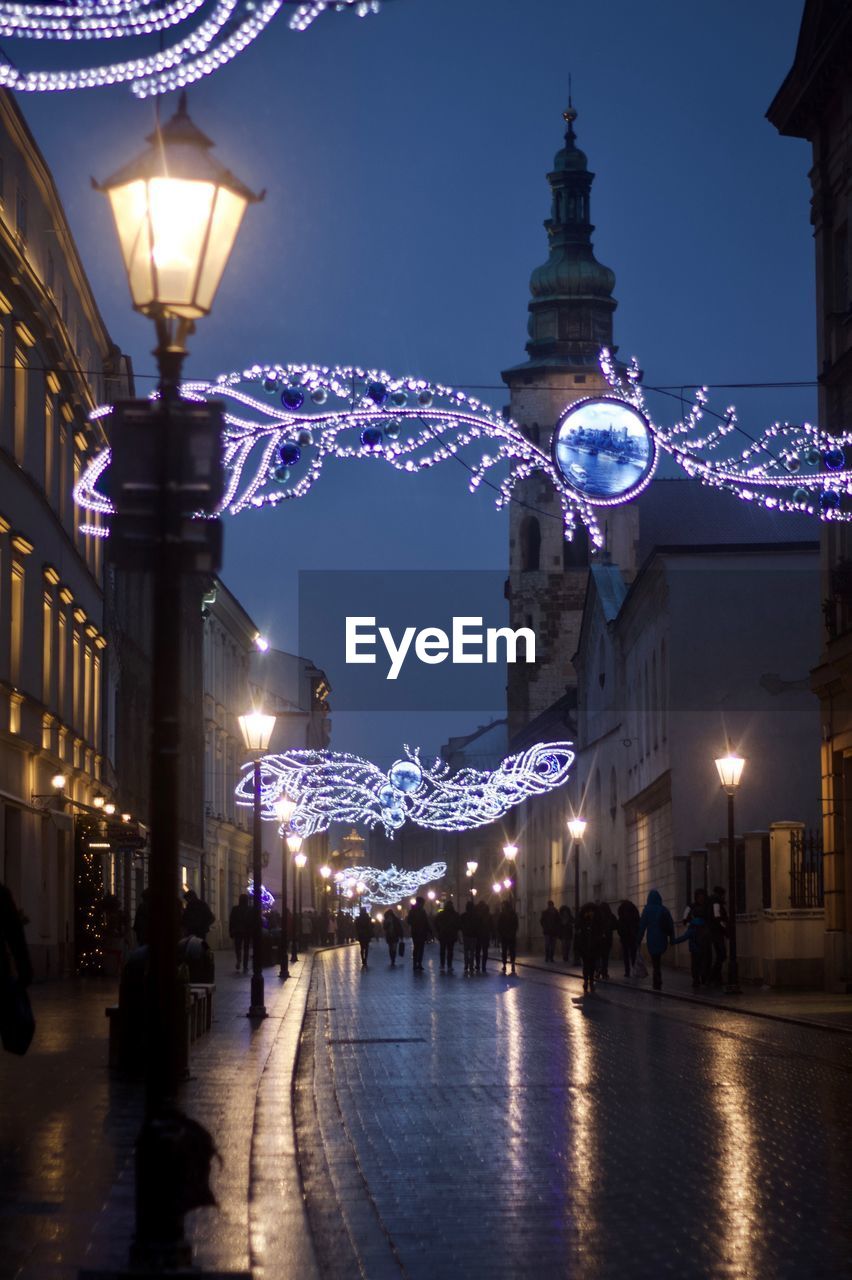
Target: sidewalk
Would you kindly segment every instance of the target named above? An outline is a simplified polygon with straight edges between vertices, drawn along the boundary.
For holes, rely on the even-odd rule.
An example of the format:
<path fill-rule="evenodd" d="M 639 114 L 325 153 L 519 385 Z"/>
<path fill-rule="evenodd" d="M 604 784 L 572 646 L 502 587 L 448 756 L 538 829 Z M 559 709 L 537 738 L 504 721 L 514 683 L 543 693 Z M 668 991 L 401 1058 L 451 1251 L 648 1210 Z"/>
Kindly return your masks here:
<path fill-rule="evenodd" d="M 121 1269 L 126 1265 L 134 1221 L 133 1146 L 142 1116 L 143 1084 L 107 1070 L 108 1025 L 103 1009 L 117 998 L 115 981 L 67 979 L 33 986 L 31 994 L 37 1022 L 36 1037 L 25 1059 L 0 1054 L 0 1096 L 3 1100 L 0 1142 L 0 1276 L 24 1280 L 75 1280 L 78 1268 Z M 297 1165 L 291 1102 L 292 1080 L 314 958 L 301 959 L 288 982 L 280 983 L 275 966 L 265 969 L 266 1019 L 254 1025 L 247 1017 L 250 975 L 234 974 L 232 952 L 217 952 L 213 1029 L 191 1046 L 190 1079 L 181 1090 L 181 1105 L 209 1129 L 222 1159 L 214 1163 L 212 1181 L 219 1208 L 199 1210 L 187 1217 L 187 1233 L 194 1246 L 194 1264 L 208 1271 L 252 1273 L 256 1280 L 293 1273 L 303 1280 L 318 1280 Z"/>
<path fill-rule="evenodd" d="M 599 987 L 613 986 L 633 991 L 640 998 L 672 998 L 702 1005 L 800 1025 L 812 1026 L 852 1035 L 852 995 L 812 991 L 778 990 L 744 985 L 741 995 L 727 995 L 722 987 L 707 987 L 694 992 L 688 970 L 663 966 L 663 991 L 652 991 L 650 979 L 636 981 L 623 978 L 623 966 L 618 947 L 614 947 L 614 958 L 610 965 L 610 979 Z M 541 955 L 527 953 L 518 955 L 518 964 L 552 973 L 560 973 L 581 983 L 581 969 L 557 959 L 553 964 L 546 963 Z M 489 964 L 496 963 L 493 951 Z"/>

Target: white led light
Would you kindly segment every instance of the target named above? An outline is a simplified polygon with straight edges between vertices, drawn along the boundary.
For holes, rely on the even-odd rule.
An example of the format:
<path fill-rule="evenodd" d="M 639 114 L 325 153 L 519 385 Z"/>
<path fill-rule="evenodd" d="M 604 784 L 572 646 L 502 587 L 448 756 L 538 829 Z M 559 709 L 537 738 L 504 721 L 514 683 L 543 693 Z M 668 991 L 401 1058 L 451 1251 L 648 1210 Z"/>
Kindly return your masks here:
<path fill-rule="evenodd" d="M 398 869 L 393 863 L 387 870 L 370 867 L 350 867 L 341 873 L 341 881 L 345 884 L 350 883 L 358 886 L 357 892 L 364 900 L 376 905 L 396 906 L 401 898 L 408 897 L 413 905 L 416 900 L 413 896 L 422 886 L 440 880 L 446 875 L 448 865 L 444 862 L 437 862 L 415 870 Z"/>

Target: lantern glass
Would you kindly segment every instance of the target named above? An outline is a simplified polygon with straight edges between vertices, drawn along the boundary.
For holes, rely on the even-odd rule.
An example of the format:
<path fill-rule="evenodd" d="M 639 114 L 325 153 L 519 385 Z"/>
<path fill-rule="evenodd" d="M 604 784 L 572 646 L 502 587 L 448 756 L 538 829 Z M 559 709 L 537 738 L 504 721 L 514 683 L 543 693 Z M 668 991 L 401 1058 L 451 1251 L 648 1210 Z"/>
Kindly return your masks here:
<path fill-rule="evenodd" d="M 238 717 L 241 731 L 246 749 L 250 751 L 261 752 L 268 748 L 274 727 L 276 717 L 259 711 L 252 712 Z"/>
<path fill-rule="evenodd" d="M 320 867 L 319 872 L 320 876 L 325 880 L 329 878 L 331 874 L 331 868 L 326 864 Z"/>
<path fill-rule="evenodd" d="M 569 820 L 568 825 L 569 832 L 573 840 L 577 842 L 582 841 L 587 824 L 585 820 L 577 816 L 576 818 Z"/>
<path fill-rule="evenodd" d="M 294 802 L 286 797 L 281 797 L 275 804 L 275 814 L 281 824 L 288 823 L 296 807 Z"/>
<path fill-rule="evenodd" d="M 286 840 L 288 848 L 291 854 L 298 855 L 300 852 L 302 844 L 302 837 L 295 833 L 287 836 Z"/>
<path fill-rule="evenodd" d="M 740 783 L 745 763 L 745 759 L 729 751 L 726 756 L 716 759 L 715 763 L 721 784 L 724 790 L 730 794 L 735 792 Z"/>
<path fill-rule="evenodd" d="M 307 859 L 307 855 L 302 852 L 297 852 L 294 859 L 297 868 L 302 869 L 306 865 Z"/>
<path fill-rule="evenodd" d="M 507 843 L 503 848 L 504 857 L 508 860 L 513 861 L 518 856 L 518 846 L 513 843 Z"/>

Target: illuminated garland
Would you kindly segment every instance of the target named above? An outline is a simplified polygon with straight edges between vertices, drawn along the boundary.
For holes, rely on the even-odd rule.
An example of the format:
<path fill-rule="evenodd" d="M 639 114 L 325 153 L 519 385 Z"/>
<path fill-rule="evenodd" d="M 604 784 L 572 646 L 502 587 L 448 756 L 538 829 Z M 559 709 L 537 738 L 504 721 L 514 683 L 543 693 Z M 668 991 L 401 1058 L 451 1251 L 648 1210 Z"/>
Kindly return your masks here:
<path fill-rule="evenodd" d="M 261 883 L 260 891 L 261 905 L 262 910 L 268 910 L 274 905 L 275 899 L 271 892 Z M 254 888 L 254 881 L 250 879 L 247 885 L 247 892 L 252 903 L 253 902 Z"/>
<path fill-rule="evenodd" d="M 94 0 L 52 4 L 14 3 L 0 2 L 0 38 L 39 41 L 77 41 L 138 39 L 172 30 L 199 14 L 201 20 L 191 32 L 161 51 L 98 66 L 65 70 L 19 70 L 11 64 L 0 66 L 0 86 L 17 91 L 54 92 L 130 82 L 133 93 L 143 98 L 184 87 L 224 66 L 258 37 L 284 4 L 295 8 L 289 20 L 290 29 L 304 32 L 326 9 L 352 10 L 362 17 L 379 11 L 380 0 L 244 0 Z"/>
<path fill-rule="evenodd" d="M 381 825 L 390 836 L 408 821 L 431 830 L 459 831 L 487 825 L 530 796 L 553 790 L 566 782 L 575 756 L 570 743 L 542 743 L 504 759 L 493 772 L 465 768 L 451 775 L 448 764 L 438 760 L 429 768 L 420 761 L 419 751 L 405 747 L 406 758 L 398 760 L 386 774 L 369 761 L 353 755 L 326 750 L 295 750 L 263 757 L 261 764 L 261 811 L 264 819 L 278 821 L 275 805 L 284 796 L 296 804 L 288 827 L 303 838 L 328 829 L 333 822 L 360 823 L 372 829 Z M 253 766 L 246 765 L 248 771 L 236 788 L 237 804 L 253 805 Z"/>
<path fill-rule="evenodd" d="M 398 869 L 393 863 L 387 870 L 368 867 L 350 867 L 335 875 L 335 880 L 340 891 L 348 898 L 355 896 L 359 887 L 363 886 L 359 895 L 361 900 L 376 905 L 392 906 L 417 894 L 418 890 L 428 884 L 442 879 L 447 874 L 447 863 L 437 862 L 416 870 Z"/>
<path fill-rule="evenodd" d="M 635 488 L 607 499 L 589 497 L 550 453 L 531 441 L 520 426 L 463 392 L 412 377 L 394 377 L 381 370 L 301 364 L 257 366 L 220 376 L 215 382 L 185 383 L 182 394 L 191 401 L 225 401 L 225 493 L 220 509 L 231 514 L 306 496 L 320 477 L 327 460 L 365 459 L 383 462 L 406 474 L 418 474 L 471 449 L 469 489 L 473 492 L 499 468 L 503 477 L 493 479 L 498 510 L 511 502 L 516 485 L 538 471 L 549 479 L 562 507 L 565 537 L 571 539 L 579 521 L 586 526 L 594 546 L 604 545 L 598 514 L 601 507 L 632 499 L 651 479 L 658 454 L 668 454 L 690 478 L 774 510 L 809 513 L 825 520 L 852 520 L 852 503 L 844 506 L 843 497 L 852 493 L 852 472 L 846 469 L 844 449 L 852 442 L 852 431 L 833 437 L 813 426 L 776 423 L 738 456 L 711 456 L 736 428 L 736 410 L 728 407 L 719 428 L 701 430 L 707 390 L 699 390 L 687 416 L 667 429 L 653 424 L 647 411 L 635 359 L 622 371 L 603 350 L 600 363 L 612 390 L 610 398 L 643 415 L 652 452 L 651 463 Z M 84 509 L 108 517 L 114 507 L 97 486 L 111 458 L 107 449 L 91 459 L 74 491 L 75 501 Z M 107 536 L 104 523 L 81 525 L 88 535 Z M 112 411 L 102 406 L 92 416 L 102 418 Z"/>

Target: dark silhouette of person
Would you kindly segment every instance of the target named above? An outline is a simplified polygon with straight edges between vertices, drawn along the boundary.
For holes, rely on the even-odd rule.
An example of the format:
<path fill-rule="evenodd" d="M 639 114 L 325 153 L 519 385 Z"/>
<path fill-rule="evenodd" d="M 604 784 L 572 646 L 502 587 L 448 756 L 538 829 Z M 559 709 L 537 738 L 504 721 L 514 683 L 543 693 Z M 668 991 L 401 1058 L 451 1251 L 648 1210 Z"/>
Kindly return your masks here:
<path fill-rule="evenodd" d="M 555 951 L 560 929 L 560 918 L 553 901 L 548 899 L 547 906 L 540 916 L 540 922 L 544 937 L 545 950 L 544 957 L 546 962 L 553 962 L 555 957 Z"/>
<path fill-rule="evenodd" d="M 711 962 L 710 904 L 704 889 L 700 888 L 696 890 L 694 899 L 685 913 L 684 922 L 687 926 L 687 932 L 679 941 L 688 940 L 691 965 L 692 985 L 695 991 L 709 978 Z"/>
<path fill-rule="evenodd" d="M 448 973 L 453 973 L 453 954 L 458 935 L 460 924 L 460 917 L 451 900 L 447 900 L 442 906 L 435 916 L 434 927 L 440 949 L 440 971 L 446 969 Z"/>
<path fill-rule="evenodd" d="M 247 972 L 251 936 L 252 916 L 248 894 L 240 894 L 238 903 L 232 908 L 229 919 L 229 935 L 233 939 L 236 959 L 236 971 Z"/>
<path fill-rule="evenodd" d="M 659 890 L 653 889 L 649 892 L 641 917 L 636 949 L 647 935 L 647 945 L 652 964 L 652 982 L 654 990 L 660 990 L 662 986 L 661 959 L 674 937 L 674 923 L 669 911 L 663 904 Z"/>
<path fill-rule="evenodd" d="M 728 935 L 728 917 L 725 888 L 716 885 L 709 903 L 709 920 L 710 938 L 713 955 L 712 964 L 708 978 L 708 983 L 722 984 L 722 973 L 727 954 L 726 939 Z"/>
<path fill-rule="evenodd" d="M 625 978 L 629 977 L 636 960 L 640 922 L 640 914 L 635 904 L 630 899 L 624 899 L 619 905 L 617 913 L 617 930 L 621 944 Z"/>
<path fill-rule="evenodd" d="M 461 917 L 461 930 L 463 943 L 464 961 L 464 975 L 473 974 L 474 968 L 476 947 L 479 935 L 479 923 L 474 902 L 471 898 L 467 903 Z"/>
<path fill-rule="evenodd" d="M 617 923 L 616 918 L 607 902 L 598 902 L 597 907 L 600 925 L 600 938 L 598 962 L 598 977 L 607 981 L 609 977 L 608 967 L 613 938 Z"/>
<path fill-rule="evenodd" d="M 491 912 L 487 902 L 482 898 L 476 905 L 475 912 L 477 917 L 478 927 L 475 949 L 475 965 L 476 971 L 485 974 L 487 970 L 487 963 L 492 929 Z"/>
<path fill-rule="evenodd" d="M 571 959 L 574 928 L 574 920 L 573 913 L 567 905 L 562 905 L 559 910 L 560 924 L 560 937 L 562 945 L 562 958 L 564 963 L 569 963 Z"/>
<path fill-rule="evenodd" d="M 182 923 L 184 933 L 188 936 L 193 936 L 205 941 L 210 928 L 215 920 L 215 916 L 207 903 L 200 898 L 193 889 L 188 889 L 185 894 L 185 905 Z"/>
<path fill-rule="evenodd" d="M 388 949 L 391 966 L 395 967 L 398 948 L 403 936 L 402 922 L 391 907 L 384 912 L 382 925 Z"/>
<path fill-rule="evenodd" d="M 600 964 L 601 936 L 601 919 L 597 904 L 588 901 L 581 909 L 575 928 L 576 943 L 582 963 L 584 993 L 594 992 L 595 976 Z"/>
<path fill-rule="evenodd" d="M 507 963 L 511 964 L 511 974 L 516 975 L 515 967 L 517 934 L 519 925 L 518 916 L 509 898 L 503 900 L 497 916 L 497 931 L 501 947 L 502 971 L 505 975 Z"/>
<path fill-rule="evenodd" d="M 373 937 L 373 923 L 365 907 L 361 907 L 355 925 L 356 937 L 359 943 L 360 948 L 362 968 L 366 968 L 368 963 L 368 955 L 370 943 Z"/>
<path fill-rule="evenodd" d="M 423 897 L 418 897 L 408 913 L 407 920 L 411 935 L 412 943 L 413 971 L 418 972 L 423 971 L 423 958 L 426 942 L 432 935 L 432 930 L 425 907 L 425 901 Z"/>
<path fill-rule="evenodd" d="M 6 987 L 13 975 L 12 966 L 21 985 L 25 987 L 31 984 L 33 977 L 32 965 L 21 916 L 11 892 L 4 884 L 0 883 L 0 986 Z"/>

